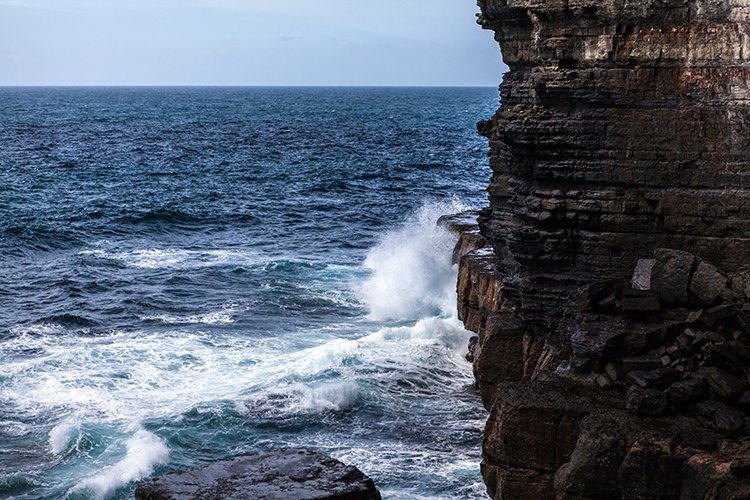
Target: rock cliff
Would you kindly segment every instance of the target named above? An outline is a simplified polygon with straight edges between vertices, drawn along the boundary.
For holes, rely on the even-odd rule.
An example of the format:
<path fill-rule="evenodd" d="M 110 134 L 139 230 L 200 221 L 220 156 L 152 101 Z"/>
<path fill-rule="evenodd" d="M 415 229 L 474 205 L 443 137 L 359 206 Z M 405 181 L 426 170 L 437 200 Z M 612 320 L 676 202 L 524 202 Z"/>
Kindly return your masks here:
<path fill-rule="evenodd" d="M 494 32 L 509 70 L 501 86 L 501 107 L 491 119 L 478 123 L 479 132 L 489 139 L 492 174 L 488 207 L 479 213 L 480 232 L 491 250 L 470 230 L 456 249 L 460 264 L 458 290 L 459 314 L 468 328 L 478 333 L 469 351 L 484 404 L 491 412 L 485 433 L 483 474 L 491 495 L 498 499 L 575 498 L 750 498 L 750 448 L 746 438 L 750 331 L 746 266 L 750 259 L 750 0 L 479 0 L 481 26 Z"/>

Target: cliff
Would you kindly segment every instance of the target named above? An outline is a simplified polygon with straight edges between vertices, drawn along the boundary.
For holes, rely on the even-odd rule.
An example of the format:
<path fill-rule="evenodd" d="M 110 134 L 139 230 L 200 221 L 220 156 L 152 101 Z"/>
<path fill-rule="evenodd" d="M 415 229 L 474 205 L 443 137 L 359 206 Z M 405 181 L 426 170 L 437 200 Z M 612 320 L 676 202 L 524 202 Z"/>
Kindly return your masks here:
<path fill-rule="evenodd" d="M 500 87 L 502 106 L 491 119 L 478 124 L 480 133 L 489 139 L 492 174 L 488 207 L 480 212 L 478 225 L 493 251 L 460 244 L 459 313 L 468 328 L 479 333 L 469 352 L 483 401 L 491 412 L 485 435 L 483 472 L 490 494 L 498 499 L 549 498 L 749 498 L 750 455 L 746 433 L 750 331 L 746 266 L 750 255 L 750 0 L 479 0 L 481 27 L 494 31 L 509 69 Z"/>

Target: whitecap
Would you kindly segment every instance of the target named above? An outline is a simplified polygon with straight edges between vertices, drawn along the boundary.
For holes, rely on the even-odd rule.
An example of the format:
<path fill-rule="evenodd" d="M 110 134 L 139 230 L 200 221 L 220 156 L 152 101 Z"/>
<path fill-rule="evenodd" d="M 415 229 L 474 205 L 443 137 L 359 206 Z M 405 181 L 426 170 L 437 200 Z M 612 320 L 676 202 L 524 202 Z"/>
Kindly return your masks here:
<path fill-rule="evenodd" d="M 169 450 L 165 443 L 155 435 L 145 430 L 137 430 L 133 436 L 126 441 L 126 453 L 123 459 L 111 466 L 105 468 L 98 473 L 81 481 L 73 487 L 70 493 L 88 493 L 96 499 L 103 499 L 110 495 L 119 488 L 133 481 L 139 480 L 151 474 L 155 465 L 167 463 Z"/>
<path fill-rule="evenodd" d="M 66 419 L 55 426 L 49 433 L 48 441 L 51 453 L 57 455 L 65 451 L 67 448 L 75 431 L 78 430 L 79 425 L 74 419 Z"/>

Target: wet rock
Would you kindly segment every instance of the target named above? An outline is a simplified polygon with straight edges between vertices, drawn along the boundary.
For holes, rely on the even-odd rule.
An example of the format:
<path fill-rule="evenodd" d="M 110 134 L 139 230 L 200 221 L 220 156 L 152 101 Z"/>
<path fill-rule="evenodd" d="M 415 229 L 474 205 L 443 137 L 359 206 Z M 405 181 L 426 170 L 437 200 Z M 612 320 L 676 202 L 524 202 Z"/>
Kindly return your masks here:
<path fill-rule="evenodd" d="M 628 391 L 625 404 L 627 410 L 632 413 L 641 416 L 650 416 L 648 417 L 662 416 L 668 414 L 669 408 L 667 398 L 663 392 L 656 390 L 633 386 Z"/>
<path fill-rule="evenodd" d="M 660 294 L 661 300 L 669 304 L 684 303 L 688 301 L 688 292 L 690 277 L 696 258 L 693 254 L 684 251 L 661 248 L 655 251 L 654 256 L 656 261 L 652 273 L 652 289 Z"/>
<path fill-rule="evenodd" d="M 156 479 L 142 483 L 136 488 L 135 496 L 137 500 L 187 500 L 210 499 L 235 500 L 255 499 L 300 500 L 380 500 L 380 495 L 371 480 L 355 467 L 348 466 L 328 456 L 306 449 L 290 449 L 264 452 L 235 458 L 184 471 L 167 474 Z"/>
<path fill-rule="evenodd" d="M 720 273 L 716 267 L 702 260 L 698 265 L 692 278 L 690 285 L 690 291 L 704 304 L 708 306 L 713 305 L 721 296 L 727 286 L 727 278 Z"/>

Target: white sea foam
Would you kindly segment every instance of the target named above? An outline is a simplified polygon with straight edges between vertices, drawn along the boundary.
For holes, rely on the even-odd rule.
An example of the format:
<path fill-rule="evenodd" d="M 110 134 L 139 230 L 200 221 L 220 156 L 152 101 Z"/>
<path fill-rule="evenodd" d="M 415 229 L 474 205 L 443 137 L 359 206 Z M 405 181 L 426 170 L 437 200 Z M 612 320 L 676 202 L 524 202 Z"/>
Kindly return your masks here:
<path fill-rule="evenodd" d="M 227 265 L 252 265 L 258 263 L 257 256 L 249 252 L 219 249 L 191 250 L 174 248 L 160 249 L 149 248 L 122 252 L 110 252 L 99 249 L 80 252 L 79 255 L 117 261 L 130 267 L 149 269 L 186 269 Z"/>
<path fill-rule="evenodd" d="M 58 424 L 50 431 L 48 440 L 51 452 L 56 455 L 61 453 L 66 450 L 70 442 L 74 432 L 78 430 L 79 424 L 73 419 L 66 419 Z"/>
<path fill-rule="evenodd" d="M 369 253 L 364 265 L 372 271 L 372 276 L 359 287 L 358 296 L 369 306 L 371 320 L 413 320 L 436 315 L 451 315 L 455 309 L 455 287 L 456 271 L 451 261 L 453 248 L 456 242 L 456 235 L 435 224 L 440 215 L 466 210 L 466 206 L 456 202 L 450 204 L 426 204 L 402 226 L 387 233 Z"/>
<path fill-rule="evenodd" d="M 353 381 L 340 381 L 328 383 L 318 384 L 312 387 L 301 385 L 293 389 L 293 393 L 297 393 L 298 406 L 302 409 L 317 412 L 329 410 L 339 411 L 350 408 L 355 404 L 359 395 L 359 387 L 357 383 Z"/>
<path fill-rule="evenodd" d="M 137 430 L 133 436 L 126 441 L 126 453 L 123 459 L 93 476 L 85 479 L 76 485 L 71 492 L 85 492 L 97 499 L 104 499 L 120 487 L 130 482 L 141 479 L 151 474 L 155 465 L 165 463 L 169 455 L 169 451 L 165 443 L 155 435 L 145 430 Z"/>
<path fill-rule="evenodd" d="M 159 321 L 175 326 L 173 331 L 149 332 L 130 331 L 83 337 L 60 326 L 36 336 L 30 329 L 0 343 L 3 382 L 0 386 L 0 405 L 7 405 L 20 415 L 70 415 L 46 431 L 49 449 L 55 455 L 64 454 L 82 428 L 91 424 L 113 430 L 110 436 L 129 435 L 125 457 L 97 457 L 100 469 L 84 480 L 79 477 L 76 491 L 87 491 L 98 497 L 106 497 L 122 485 L 150 474 L 154 465 L 167 460 L 168 448 L 159 438 L 143 430 L 128 430 L 148 419 L 171 418 L 211 401 L 236 401 L 238 405 L 263 405 L 271 394 L 287 396 L 275 399 L 273 410 L 285 413 L 348 410 L 364 397 L 363 381 L 390 386 L 407 372 L 426 379 L 433 389 L 443 384 L 453 389 L 471 382 L 471 370 L 461 357 L 469 335 L 455 318 L 455 268 L 449 263 L 455 236 L 435 227 L 437 216 L 466 208 L 459 206 L 425 206 L 406 225 L 387 234 L 366 260 L 373 273 L 358 293 L 371 308 L 372 318 L 393 318 L 411 322 L 400 326 L 375 328 L 369 334 L 355 333 L 361 326 L 357 322 L 334 328 L 330 325 L 302 332 L 288 332 L 269 341 L 250 335 L 225 335 L 179 330 L 181 324 L 232 322 L 233 306 L 206 315 L 155 317 Z M 154 252 L 121 254 L 127 265 L 183 266 L 214 262 L 224 257 Z M 19 351 L 33 347 L 39 351 L 33 356 L 16 356 Z M 123 443 L 116 437 L 111 437 L 110 448 Z"/>
<path fill-rule="evenodd" d="M 210 325 L 219 324 L 229 324 L 234 322 L 232 315 L 226 312 L 214 312 L 201 315 L 181 316 L 162 315 L 144 316 L 140 319 L 147 321 L 158 321 L 167 324 L 175 325 L 190 324 L 206 324 Z"/>

